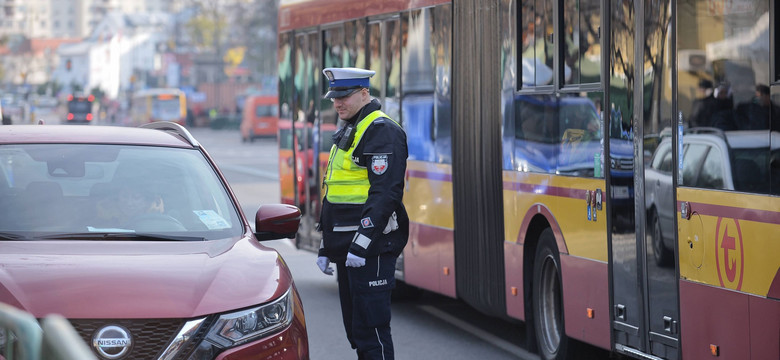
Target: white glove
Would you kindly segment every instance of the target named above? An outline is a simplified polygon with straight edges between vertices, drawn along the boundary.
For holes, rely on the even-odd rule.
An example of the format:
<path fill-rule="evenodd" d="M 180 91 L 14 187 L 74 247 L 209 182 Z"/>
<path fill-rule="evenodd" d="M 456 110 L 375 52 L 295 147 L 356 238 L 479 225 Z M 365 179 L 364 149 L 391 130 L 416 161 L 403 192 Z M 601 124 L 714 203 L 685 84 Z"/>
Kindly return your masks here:
<path fill-rule="evenodd" d="M 316 262 L 318 266 L 323 273 L 327 275 L 333 275 L 333 271 L 332 267 L 329 266 L 330 262 L 328 258 L 324 256 L 321 256 L 317 258 Z"/>
<path fill-rule="evenodd" d="M 347 256 L 346 262 L 346 266 L 349 267 L 360 267 L 365 266 L 365 262 L 366 262 L 364 258 L 357 256 L 349 252 Z"/>
<path fill-rule="evenodd" d="M 387 225 L 383 231 L 383 234 L 387 234 L 398 229 L 399 226 L 397 220 L 397 216 L 395 212 L 394 211 L 388 220 L 388 221 Z"/>

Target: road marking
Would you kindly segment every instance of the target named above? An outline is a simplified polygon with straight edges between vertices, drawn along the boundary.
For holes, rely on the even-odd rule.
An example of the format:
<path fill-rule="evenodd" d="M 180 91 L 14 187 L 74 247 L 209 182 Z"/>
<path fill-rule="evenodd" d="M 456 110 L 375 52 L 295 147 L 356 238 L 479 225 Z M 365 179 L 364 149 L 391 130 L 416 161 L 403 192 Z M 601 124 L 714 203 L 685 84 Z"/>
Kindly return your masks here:
<path fill-rule="evenodd" d="M 478 338 L 514 355 L 525 360 L 539 360 L 540 357 L 527 351 L 520 347 L 491 334 L 468 323 L 450 315 L 445 312 L 428 305 L 420 305 L 418 308 L 471 334 Z"/>

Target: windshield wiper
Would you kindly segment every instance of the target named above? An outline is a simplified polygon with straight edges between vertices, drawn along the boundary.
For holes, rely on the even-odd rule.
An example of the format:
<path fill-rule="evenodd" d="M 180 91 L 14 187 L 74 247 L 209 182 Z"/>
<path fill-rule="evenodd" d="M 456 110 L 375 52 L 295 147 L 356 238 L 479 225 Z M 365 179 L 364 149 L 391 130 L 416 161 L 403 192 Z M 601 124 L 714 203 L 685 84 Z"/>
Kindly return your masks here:
<path fill-rule="evenodd" d="M 0 240 L 28 240 L 29 238 L 20 234 L 16 233 L 8 232 L 0 232 Z"/>
<path fill-rule="evenodd" d="M 100 233 L 86 232 L 84 233 L 71 233 L 57 234 L 38 237 L 40 239 L 73 240 L 122 240 L 133 241 L 137 240 L 146 241 L 205 241 L 204 237 L 172 235 L 167 235 L 152 233 L 120 232 Z"/>

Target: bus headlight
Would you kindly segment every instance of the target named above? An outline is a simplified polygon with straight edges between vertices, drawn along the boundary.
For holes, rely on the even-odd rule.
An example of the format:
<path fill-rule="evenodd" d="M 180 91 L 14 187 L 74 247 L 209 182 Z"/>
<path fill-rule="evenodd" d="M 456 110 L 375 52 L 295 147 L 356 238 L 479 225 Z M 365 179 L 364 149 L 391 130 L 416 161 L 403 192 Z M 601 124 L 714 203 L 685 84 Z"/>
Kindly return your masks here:
<path fill-rule="evenodd" d="M 293 320 L 293 296 L 290 289 L 283 296 L 269 303 L 252 308 L 220 315 L 214 322 L 203 341 L 198 346 L 194 353 L 190 357 L 190 359 L 210 359 L 223 350 L 252 341 L 279 331 L 287 327 Z"/>

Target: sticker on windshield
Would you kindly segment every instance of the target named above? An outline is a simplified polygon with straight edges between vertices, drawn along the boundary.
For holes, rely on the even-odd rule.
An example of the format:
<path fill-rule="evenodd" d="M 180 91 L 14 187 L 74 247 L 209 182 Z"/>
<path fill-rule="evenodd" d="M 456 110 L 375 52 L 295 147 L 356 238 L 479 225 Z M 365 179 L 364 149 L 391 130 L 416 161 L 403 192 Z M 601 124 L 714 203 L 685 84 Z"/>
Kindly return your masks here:
<path fill-rule="evenodd" d="M 209 230 L 217 230 L 229 228 L 230 224 L 222 217 L 213 210 L 193 210 L 200 220 Z"/>

